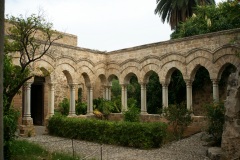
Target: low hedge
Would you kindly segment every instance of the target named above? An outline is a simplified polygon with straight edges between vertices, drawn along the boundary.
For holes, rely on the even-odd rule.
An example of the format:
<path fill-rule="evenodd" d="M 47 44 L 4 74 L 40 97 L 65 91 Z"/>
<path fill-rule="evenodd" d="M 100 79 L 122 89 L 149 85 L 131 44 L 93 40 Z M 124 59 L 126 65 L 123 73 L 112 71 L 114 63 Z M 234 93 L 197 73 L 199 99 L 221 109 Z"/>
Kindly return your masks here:
<path fill-rule="evenodd" d="M 99 120 L 91 119 L 86 119 L 72 118 L 60 116 L 54 116 L 50 118 L 48 126 L 49 134 L 58 136 L 63 137 L 96 142 L 100 143 L 111 144 L 126 146 L 140 148 L 153 148 L 160 147 L 163 141 L 166 136 L 166 132 L 167 126 L 165 123 L 149 123 L 127 122 L 116 122 Z"/>

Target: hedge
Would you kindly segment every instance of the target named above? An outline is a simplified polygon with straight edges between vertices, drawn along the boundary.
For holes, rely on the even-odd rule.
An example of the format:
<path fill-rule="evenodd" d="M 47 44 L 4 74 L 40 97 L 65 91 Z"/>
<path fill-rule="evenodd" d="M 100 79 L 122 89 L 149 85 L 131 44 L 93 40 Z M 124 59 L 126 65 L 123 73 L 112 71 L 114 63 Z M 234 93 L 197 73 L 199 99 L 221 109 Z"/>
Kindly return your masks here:
<path fill-rule="evenodd" d="M 91 141 L 99 143 L 120 145 L 124 146 L 140 148 L 156 148 L 161 146 L 165 137 L 166 137 L 167 124 L 158 122 L 152 123 L 126 122 L 117 122 L 107 121 L 92 119 L 86 119 L 72 118 L 60 116 L 53 116 L 49 121 L 48 128 L 49 134 L 52 135 L 68 138 Z"/>

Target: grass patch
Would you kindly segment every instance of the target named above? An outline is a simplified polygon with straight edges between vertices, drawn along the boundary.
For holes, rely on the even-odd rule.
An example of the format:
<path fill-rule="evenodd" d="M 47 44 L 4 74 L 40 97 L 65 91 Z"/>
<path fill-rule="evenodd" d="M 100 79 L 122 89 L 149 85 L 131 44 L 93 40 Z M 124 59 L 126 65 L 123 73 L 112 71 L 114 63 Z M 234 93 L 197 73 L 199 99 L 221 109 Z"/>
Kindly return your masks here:
<path fill-rule="evenodd" d="M 34 143 L 29 142 L 25 140 L 16 140 L 12 143 L 11 148 L 12 152 L 12 156 L 11 160 L 43 160 L 41 159 L 50 160 L 81 160 L 81 158 L 79 157 L 73 157 L 68 154 L 62 153 L 52 152 L 54 153 L 49 152 L 43 148 L 39 145 Z"/>

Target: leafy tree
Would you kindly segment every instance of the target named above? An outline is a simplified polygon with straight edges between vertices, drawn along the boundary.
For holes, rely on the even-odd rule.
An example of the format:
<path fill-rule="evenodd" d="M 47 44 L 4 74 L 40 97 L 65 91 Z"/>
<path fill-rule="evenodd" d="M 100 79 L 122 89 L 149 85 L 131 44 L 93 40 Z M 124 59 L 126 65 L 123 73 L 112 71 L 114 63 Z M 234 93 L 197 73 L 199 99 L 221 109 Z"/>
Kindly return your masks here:
<path fill-rule="evenodd" d="M 6 28 L 7 32 L 5 37 L 4 48 L 4 73 L 3 88 L 4 110 L 4 157 L 9 160 L 11 155 L 10 147 L 11 143 L 14 138 L 14 134 L 16 130 L 18 114 L 11 107 L 13 98 L 19 91 L 23 84 L 34 76 L 31 72 L 31 64 L 35 61 L 39 59 L 48 52 L 51 46 L 54 42 L 63 36 L 53 31 L 52 30 L 52 24 L 46 21 L 43 16 L 33 14 L 25 19 L 21 14 L 19 17 L 7 16 L 7 21 L 8 27 Z M 19 65 L 14 65 L 12 61 L 12 56 L 19 57 Z"/>
<path fill-rule="evenodd" d="M 224 30 L 236 28 L 240 28 L 240 15 L 239 17 L 240 9 L 240 5 L 237 0 L 232 0 L 234 1 L 230 1 L 219 3 L 219 5 L 218 6 L 212 5 L 204 6 L 200 6 L 196 7 L 196 10 L 194 15 L 188 19 L 183 23 L 179 24 L 177 28 L 171 35 L 172 39 L 185 37 L 202 34 L 214 32 Z"/>
<path fill-rule="evenodd" d="M 54 42 L 63 36 L 52 30 L 52 24 L 46 21 L 43 16 L 33 14 L 25 19 L 22 15 L 18 16 L 20 17 L 8 16 L 7 22 L 11 25 L 7 29 L 7 35 L 5 36 L 4 51 L 5 55 L 4 68 L 4 84 L 3 93 L 6 99 L 6 103 L 4 107 L 5 111 L 9 110 L 13 98 L 19 91 L 19 90 L 25 82 L 33 77 L 34 75 L 30 73 L 31 64 L 35 61 L 39 59 L 48 52 L 51 46 Z M 14 65 L 9 59 L 13 54 L 19 58 L 19 65 Z"/>
<path fill-rule="evenodd" d="M 187 18 L 192 16 L 194 12 L 194 8 L 198 5 L 204 5 L 211 4 L 215 4 L 215 1 L 213 0 L 156 0 L 157 4 L 155 11 L 155 14 L 159 14 L 160 17 L 161 15 L 162 22 L 165 22 L 166 19 L 169 24 L 170 22 L 171 29 L 175 29 L 181 21 L 182 22 L 186 21 Z"/>

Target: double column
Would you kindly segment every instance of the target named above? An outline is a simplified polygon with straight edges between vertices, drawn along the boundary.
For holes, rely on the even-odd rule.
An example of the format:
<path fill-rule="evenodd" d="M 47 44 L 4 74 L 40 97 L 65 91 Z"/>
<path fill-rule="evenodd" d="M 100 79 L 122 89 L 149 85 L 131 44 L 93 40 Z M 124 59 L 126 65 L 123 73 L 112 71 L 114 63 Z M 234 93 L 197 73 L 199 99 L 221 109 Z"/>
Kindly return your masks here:
<path fill-rule="evenodd" d="M 146 101 L 147 103 L 146 92 L 146 83 L 140 83 L 141 85 L 141 114 L 147 114 L 147 104 Z"/>
<path fill-rule="evenodd" d="M 87 114 L 91 115 L 92 113 L 93 115 L 93 87 L 89 86 L 91 87 L 87 87 Z"/>
<path fill-rule="evenodd" d="M 50 117 L 54 115 L 54 105 L 55 91 L 55 84 L 57 84 L 53 82 L 48 84 L 49 88 L 49 95 L 48 106 L 49 112 L 48 110 L 49 114 Z"/>
<path fill-rule="evenodd" d="M 103 98 L 107 100 L 111 100 L 111 86 L 104 86 Z"/>
<path fill-rule="evenodd" d="M 163 108 L 167 108 L 168 106 L 168 83 L 162 83 L 162 102 Z"/>
<path fill-rule="evenodd" d="M 122 91 L 121 94 L 122 110 L 123 111 L 127 111 L 127 84 L 121 84 Z"/>
<path fill-rule="evenodd" d="M 26 82 L 24 85 L 24 108 L 23 123 L 25 125 L 29 125 L 33 124 L 33 121 L 32 121 L 30 109 L 31 109 L 31 86 L 32 82 Z"/>
<path fill-rule="evenodd" d="M 213 79 L 211 80 L 213 84 L 213 101 L 215 102 L 219 102 L 219 88 L 218 84 L 219 80 L 217 79 Z"/>
<path fill-rule="evenodd" d="M 186 85 L 187 99 L 187 108 L 188 110 L 192 110 L 192 81 L 190 80 L 185 80 Z"/>
<path fill-rule="evenodd" d="M 75 88 L 77 84 L 75 83 L 71 83 L 73 84 L 69 84 L 70 88 L 70 103 L 69 116 L 76 116 L 75 111 Z"/>

